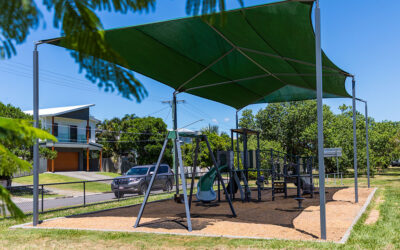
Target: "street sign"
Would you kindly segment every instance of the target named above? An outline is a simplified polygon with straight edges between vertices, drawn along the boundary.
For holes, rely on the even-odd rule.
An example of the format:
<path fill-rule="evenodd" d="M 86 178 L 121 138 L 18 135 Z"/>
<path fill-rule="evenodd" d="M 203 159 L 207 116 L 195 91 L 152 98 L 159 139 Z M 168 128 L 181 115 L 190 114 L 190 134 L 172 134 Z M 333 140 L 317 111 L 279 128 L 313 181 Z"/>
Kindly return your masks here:
<path fill-rule="evenodd" d="M 342 155 L 342 148 L 324 148 L 324 157 L 341 157 Z"/>

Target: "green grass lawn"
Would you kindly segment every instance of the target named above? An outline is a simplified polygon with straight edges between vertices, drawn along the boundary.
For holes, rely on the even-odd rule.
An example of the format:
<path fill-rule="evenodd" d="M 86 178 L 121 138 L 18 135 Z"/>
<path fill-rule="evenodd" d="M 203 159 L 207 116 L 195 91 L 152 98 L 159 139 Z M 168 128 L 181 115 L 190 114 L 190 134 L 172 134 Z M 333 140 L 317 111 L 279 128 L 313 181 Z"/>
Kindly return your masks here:
<path fill-rule="evenodd" d="M 107 177 L 113 178 L 121 176 L 121 174 L 109 172 L 97 172 L 97 174 L 103 175 Z"/>
<path fill-rule="evenodd" d="M 135 233 L 58 230 L 28 230 L 24 229 L 10 230 L 10 226 L 20 223 L 12 219 L 7 219 L 0 221 L 0 240 L 2 247 L 11 249 L 22 248 L 81 248 L 94 249 L 117 248 L 188 248 L 193 249 L 197 248 L 204 249 L 249 248 L 278 248 L 293 249 L 302 248 L 317 249 L 321 248 L 328 249 L 400 249 L 400 168 L 392 168 L 383 175 L 378 175 L 371 179 L 371 186 L 379 188 L 373 200 L 365 213 L 355 226 L 347 243 L 343 245 L 332 243 L 307 242 L 276 240 L 236 239 L 220 238 L 215 238 Z M 132 204 L 141 202 L 142 198 L 135 198 L 115 203 L 98 205 L 90 207 L 73 209 L 40 215 L 40 219 L 46 219 L 73 214 Z M 375 224 L 365 225 L 365 221 L 372 209 L 377 209 L 381 212 L 378 220 Z M 170 197 L 172 195 L 151 196 L 151 200 Z M 352 178 L 346 178 L 343 183 L 353 186 Z M 366 186 L 366 180 L 365 177 L 359 179 L 360 186 Z M 22 222 L 30 222 L 32 218 L 28 217 Z"/>
<path fill-rule="evenodd" d="M 44 173 L 39 175 L 39 184 L 61 183 L 64 182 L 73 182 L 84 181 L 81 179 L 75 178 L 56 174 L 50 173 Z M 111 190 L 110 184 L 99 182 L 87 182 L 85 185 L 86 191 L 95 193 L 102 192 L 110 192 Z M 45 188 L 54 188 L 63 190 L 82 191 L 83 189 L 83 183 L 75 183 L 73 184 L 67 184 L 57 185 L 45 186 Z M 25 185 L 29 185 L 33 184 L 33 176 L 26 176 L 24 177 L 14 178 L 12 182 Z"/>

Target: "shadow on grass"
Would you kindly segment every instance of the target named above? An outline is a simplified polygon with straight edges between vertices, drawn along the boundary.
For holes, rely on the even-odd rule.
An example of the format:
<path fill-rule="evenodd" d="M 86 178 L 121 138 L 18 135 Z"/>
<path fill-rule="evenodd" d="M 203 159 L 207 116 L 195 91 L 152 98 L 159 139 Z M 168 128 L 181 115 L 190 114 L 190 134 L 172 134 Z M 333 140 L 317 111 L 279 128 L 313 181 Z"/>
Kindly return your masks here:
<path fill-rule="evenodd" d="M 12 196 L 17 197 L 33 197 L 33 187 L 29 186 L 17 186 L 13 187 L 9 187 L 7 188 Z M 48 196 L 55 196 L 56 194 L 49 190 L 44 189 L 43 191 L 43 195 Z M 39 189 L 39 195 L 42 195 L 42 189 Z"/>

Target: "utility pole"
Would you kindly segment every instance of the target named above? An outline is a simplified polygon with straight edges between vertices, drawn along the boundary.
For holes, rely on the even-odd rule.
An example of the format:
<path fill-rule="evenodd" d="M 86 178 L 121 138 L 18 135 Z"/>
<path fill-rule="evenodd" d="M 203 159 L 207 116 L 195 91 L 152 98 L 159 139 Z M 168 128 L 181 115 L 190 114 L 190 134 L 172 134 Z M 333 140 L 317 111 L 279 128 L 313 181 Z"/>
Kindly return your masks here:
<path fill-rule="evenodd" d="M 179 103 L 185 103 L 185 100 L 176 100 L 176 96 L 174 93 L 173 98 L 173 100 L 165 101 L 160 102 L 163 104 L 169 104 L 172 110 L 173 130 L 177 130 L 177 118 L 176 105 Z M 176 195 L 179 195 L 179 182 L 178 163 L 178 156 L 177 152 L 176 145 L 177 144 L 173 143 L 173 153 L 172 151 L 173 159 L 173 170 L 175 175 Z"/>
<path fill-rule="evenodd" d="M 174 100 L 170 100 L 168 101 L 161 101 L 162 104 L 169 104 L 172 109 L 173 101 Z M 176 100 L 177 105 L 178 104 L 180 103 L 183 104 L 187 102 L 184 100 Z"/>

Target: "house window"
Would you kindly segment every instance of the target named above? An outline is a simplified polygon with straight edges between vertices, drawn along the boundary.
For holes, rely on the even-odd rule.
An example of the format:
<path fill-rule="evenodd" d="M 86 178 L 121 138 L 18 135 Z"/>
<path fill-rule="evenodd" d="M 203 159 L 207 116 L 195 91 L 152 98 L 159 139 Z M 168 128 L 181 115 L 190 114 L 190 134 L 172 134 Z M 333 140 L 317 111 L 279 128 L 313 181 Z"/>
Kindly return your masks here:
<path fill-rule="evenodd" d="M 70 125 L 70 141 L 73 142 L 77 142 L 77 126 L 73 125 Z"/>
<path fill-rule="evenodd" d="M 58 123 L 54 123 L 53 126 L 53 135 L 57 137 L 58 135 Z"/>

